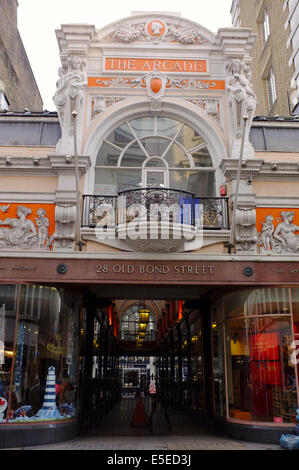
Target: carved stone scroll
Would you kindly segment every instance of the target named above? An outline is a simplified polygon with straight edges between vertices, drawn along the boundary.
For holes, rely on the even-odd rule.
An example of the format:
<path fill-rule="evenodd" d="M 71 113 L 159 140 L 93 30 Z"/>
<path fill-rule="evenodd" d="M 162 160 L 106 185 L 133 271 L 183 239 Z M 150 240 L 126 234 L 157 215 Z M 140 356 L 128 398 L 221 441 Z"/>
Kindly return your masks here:
<path fill-rule="evenodd" d="M 75 240 L 76 218 L 76 205 L 63 205 L 57 204 L 55 211 L 55 222 L 56 226 L 55 235 L 55 244 L 54 251 L 65 250 L 69 250 L 73 251 L 75 247 Z"/>
<path fill-rule="evenodd" d="M 256 226 L 256 212 L 254 208 L 239 208 L 236 210 L 235 223 L 236 223 L 235 230 L 235 244 L 237 252 L 256 252 L 256 245 L 258 237 Z"/>

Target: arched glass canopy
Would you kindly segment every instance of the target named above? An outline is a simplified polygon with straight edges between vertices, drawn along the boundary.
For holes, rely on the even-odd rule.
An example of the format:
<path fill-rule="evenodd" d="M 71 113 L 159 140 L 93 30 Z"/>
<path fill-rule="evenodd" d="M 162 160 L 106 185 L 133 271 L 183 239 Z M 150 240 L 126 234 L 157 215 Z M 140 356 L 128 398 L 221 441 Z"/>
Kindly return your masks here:
<path fill-rule="evenodd" d="M 209 150 L 207 141 L 195 130 L 186 123 L 165 116 L 145 116 L 124 122 L 107 135 L 102 144 L 97 156 L 95 168 L 95 194 L 116 194 L 121 191 L 144 188 L 168 188 L 191 192 L 198 196 L 206 196 L 213 197 L 215 193 L 215 170 Z"/>
<path fill-rule="evenodd" d="M 139 331 L 139 312 L 142 307 L 138 304 L 134 304 L 127 308 L 122 317 L 120 327 L 120 336 L 122 340 L 135 341 Z M 149 310 L 149 320 L 147 326 L 145 340 L 155 340 L 156 336 L 156 321 L 155 316 L 147 306 L 147 310 Z"/>

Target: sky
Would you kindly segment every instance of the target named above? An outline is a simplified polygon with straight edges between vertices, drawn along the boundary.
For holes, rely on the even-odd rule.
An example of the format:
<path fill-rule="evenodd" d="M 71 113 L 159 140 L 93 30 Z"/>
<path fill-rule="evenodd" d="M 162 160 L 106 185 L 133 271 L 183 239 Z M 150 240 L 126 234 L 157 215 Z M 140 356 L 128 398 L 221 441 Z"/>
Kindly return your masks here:
<path fill-rule="evenodd" d="M 220 27 L 231 27 L 231 20 L 230 11 L 232 0 L 173 0 L 151 0 L 148 6 L 137 0 L 18 0 L 19 4 L 18 13 L 18 28 L 38 86 L 44 103 L 44 108 L 54 112 L 55 108 L 52 98 L 55 92 L 60 62 L 58 45 L 56 37 L 55 30 L 60 28 L 60 24 L 77 23 L 91 24 L 99 29 L 109 24 L 130 16 L 132 11 L 147 11 L 180 12 L 182 17 L 194 21 L 216 33 Z"/>

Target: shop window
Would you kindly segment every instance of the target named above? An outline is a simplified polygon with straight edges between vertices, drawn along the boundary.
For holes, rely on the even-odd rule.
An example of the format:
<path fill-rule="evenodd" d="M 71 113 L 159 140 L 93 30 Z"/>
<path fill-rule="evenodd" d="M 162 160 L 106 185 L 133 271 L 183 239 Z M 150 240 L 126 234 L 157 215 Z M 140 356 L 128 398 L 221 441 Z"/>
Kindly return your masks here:
<path fill-rule="evenodd" d="M 224 327 L 223 314 L 223 302 L 222 299 L 214 305 L 211 311 L 211 323 L 210 327 L 211 331 L 212 360 L 212 371 L 214 403 L 214 411 L 216 416 L 223 417 L 225 416 L 225 377 L 224 370 L 225 372 L 224 357 L 223 332 Z"/>
<path fill-rule="evenodd" d="M 77 376 L 78 368 L 77 360 L 78 354 L 78 311 L 72 300 L 64 290 L 46 286 L 9 286 L 1 285 L 0 291 L 0 398 L 2 405 L 0 415 L 0 421 L 8 423 L 29 423 L 47 420 L 58 420 L 74 418 L 76 413 Z"/>
<path fill-rule="evenodd" d="M 265 288 L 231 295 L 225 298 L 226 320 L 225 336 L 226 342 L 228 401 L 228 413 L 230 418 L 246 421 L 255 421 L 277 423 L 288 423 L 295 422 L 297 403 L 297 392 L 295 368 L 291 360 L 291 347 L 293 340 L 293 332 L 292 317 L 290 305 L 289 288 Z"/>

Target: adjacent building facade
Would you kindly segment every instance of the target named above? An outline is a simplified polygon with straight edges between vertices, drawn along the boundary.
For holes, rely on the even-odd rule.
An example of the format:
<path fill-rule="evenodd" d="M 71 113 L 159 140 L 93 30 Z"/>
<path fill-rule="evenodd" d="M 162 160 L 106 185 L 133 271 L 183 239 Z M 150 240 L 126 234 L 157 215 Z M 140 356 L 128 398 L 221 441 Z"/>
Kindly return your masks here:
<path fill-rule="evenodd" d="M 233 0 L 231 9 L 232 22 L 235 27 L 250 27 L 257 36 L 257 40 L 253 49 L 252 60 L 252 78 L 258 101 L 257 114 L 267 116 L 287 116 L 295 112 L 298 99 L 298 2 L 279 0 L 274 2 L 270 0 L 262 0 L 247 2 L 243 0 Z"/>
<path fill-rule="evenodd" d="M 116 425 L 121 433 L 121 425 L 109 418 L 111 409 L 128 410 L 126 425 L 130 427 L 137 395 L 141 394 L 150 420 L 151 396 L 156 396 L 157 413 L 150 423 L 154 432 L 161 433 L 159 417 L 173 419 L 178 411 L 192 419 L 192 432 L 198 423 L 215 423 L 237 438 L 277 442 L 281 434 L 293 430 L 298 406 L 298 373 L 297 356 L 299 313 L 299 264 L 298 253 L 299 211 L 298 179 L 299 175 L 298 118 L 256 117 L 257 98 L 251 73 L 251 55 L 257 36 L 247 27 L 222 28 L 215 35 L 204 27 L 177 14 L 137 13 L 99 30 L 92 25 L 65 24 L 56 32 L 62 64 L 53 98 L 58 112 L 0 113 L 0 275 L 1 285 L 0 332 L 0 420 L 0 435 L 2 447 L 29 443 L 54 442 L 97 428 L 104 432 Z"/>
<path fill-rule="evenodd" d="M 43 102 L 37 85 L 17 27 L 17 16 L 18 0 L 2 0 L 0 7 L 0 110 L 23 110 L 27 108 L 34 111 L 41 111 L 43 108 Z"/>

